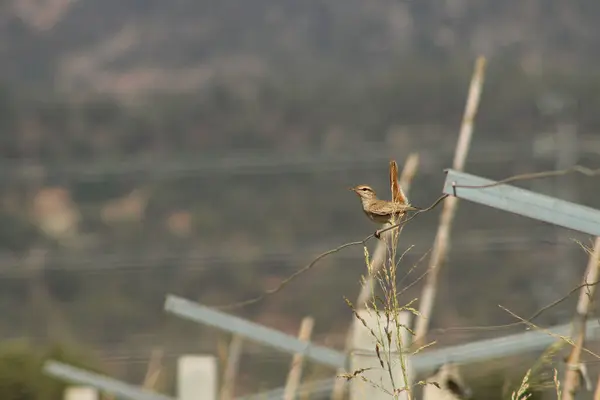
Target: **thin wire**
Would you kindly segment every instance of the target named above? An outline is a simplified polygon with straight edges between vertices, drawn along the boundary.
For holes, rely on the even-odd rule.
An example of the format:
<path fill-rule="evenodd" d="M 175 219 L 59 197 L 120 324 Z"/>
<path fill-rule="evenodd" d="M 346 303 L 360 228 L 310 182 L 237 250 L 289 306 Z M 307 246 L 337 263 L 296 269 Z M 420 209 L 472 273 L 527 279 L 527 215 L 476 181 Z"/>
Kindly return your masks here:
<path fill-rule="evenodd" d="M 372 238 L 380 238 L 381 234 L 390 230 L 403 226 L 422 213 L 430 211 L 436 207 L 445 199 L 450 195 L 444 193 L 430 206 L 424 209 L 420 209 L 415 212 L 408 218 L 404 219 L 397 224 L 381 229 L 361 240 L 344 244 L 332 250 L 322 253 L 306 266 L 298 270 L 280 283 L 277 287 L 265 291 L 260 295 L 254 298 L 248 300 L 214 307 L 218 309 L 232 309 L 242 307 L 259 302 L 268 296 L 276 293 L 280 291 L 298 276 L 314 267 L 319 261 L 328 256 L 349 247 L 360 245 L 365 246 L 368 241 Z M 583 166 L 575 165 L 576 166 L 561 170 L 544 171 L 535 173 L 519 174 L 490 184 L 474 186 L 464 185 L 455 185 L 455 187 L 464 188 L 484 188 L 502 185 L 511 182 L 537 179 L 555 176 L 562 176 L 576 172 L 584 175 L 591 176 L 600 175 L 600 169 L 591 169 Z"/>
<path fill-rule="evenodd" d="M 361 241 L 351 242 L 342 245 L 334 249 L 325 252 L 316 257 L 314 260 L 304 267 L 298 270 L 283 280 L 277 287 L 265 291 L 260 295 L 252 299 L 221 306 L 215 306 L 212 308 L 223 309 L 231 309 L 243 307 L 260 301 L 270 295 L 277 293 L 298 276 L 312 268 L 315 265 L 322 259 L 330 255 L 338 252 L 346 248 L 353 246 L 366 244 L 366 241 L 370 239 L 374 235 L 370 235 Z"/>
<path fill-rule="evenodd" d="M 398 223 L 377 231 L 372 235 L 377 238 L 383 233 L 396 228 L 403 226 L 416 217 L 418 214 L 430 211 L 436 207 L 445 199 L 450 195 L 444 194 L 437 199 L 432 205 L 425 209 L 420 209 L 414 212 L 409 218 L 405 219 Z"/>
<path fill-rule="evenodd" d="M 252 299 L 220 306 L 215 306 L 212 308 L 221 309 L 233 309 L 242 307 L 256 303 L 262 300 L 268 296 L 276 293 L 280 291 L 298 276 L 314 267 L 319 261 L 328 256 L 349 247 L 361 245 L 365 246 L 368 241 L 373 238 L 377 238 L 380 234 L 403 225 L 407 223 L 419 214 L 430 210 L 436 207 L 444 199 L 449 196 L 444 194 L 431 205 L 430 207 L 416 211 L 411 217 L 406 219 L 399 223 L 369 235 L 363 239 L 358 241 L 346 243 L 334 249 L 324 252 L 311 261 L 309 264 L 298 270 L 286 278 L 276 287 L 265 291 L 261 294 Z"/>

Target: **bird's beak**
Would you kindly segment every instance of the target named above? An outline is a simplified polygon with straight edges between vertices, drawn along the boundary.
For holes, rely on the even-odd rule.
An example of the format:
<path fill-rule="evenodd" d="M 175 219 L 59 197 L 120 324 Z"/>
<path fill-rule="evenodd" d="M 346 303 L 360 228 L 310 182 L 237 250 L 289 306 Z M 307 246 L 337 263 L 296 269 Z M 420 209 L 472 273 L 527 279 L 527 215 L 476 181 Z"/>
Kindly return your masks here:
<path fill-rule="evenodd" d="M 354 191 L 355 192 L 356 191 L 354 187 L 349 187 L 348 190 L 350 191 Z"/>

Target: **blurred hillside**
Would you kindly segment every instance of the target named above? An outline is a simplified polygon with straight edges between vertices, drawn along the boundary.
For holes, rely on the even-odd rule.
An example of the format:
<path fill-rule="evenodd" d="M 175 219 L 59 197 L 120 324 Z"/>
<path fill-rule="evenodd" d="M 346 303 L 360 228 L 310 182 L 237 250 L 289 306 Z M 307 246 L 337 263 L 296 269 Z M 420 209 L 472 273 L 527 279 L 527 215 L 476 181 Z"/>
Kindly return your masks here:
<path fill-rule="evenodd" d="M 600 4 L 590 1 L 342 1 L 114 1 L 5 1 L 0 4 L 0 286 L 0 337 L 28 337 L 40 342 L 72 342 L 96 351 L 118 377 L 140 378 L 153 345 L 164 346 L 168 355 L 198 351 L 214 352 L 220 333 L 166 317 L 162 309 L 165 293 L 175 293 L 211 305 L 247 299 L 274 285 L 324 251 L 372 233 L 375 228 L 360 212 L 358 200 L 345 188 L 366 182 L 387 198 L 387 163 L 391 157 L 402 165 L 409 152 L 418 151 L 422 160 L 409 197 L 418 206 L 427 206 L 440 195 L 444 168 L 450 167 L 474 59 L 480 51 L 491 57 L 467 171 L 493 179 L 580 163 L 597 168 L 600 158 L 600 74 L 595 70 L 600 40 L 596 27 Z M 433 327 L 467 326 L 513 322 L 498 303 L 525 317 L 578 285 L 587 255 L 571 239 L 589 240 L 581 235 L 462 201 L 459 208 L 447 267 L 443 270 Z M 303 315 L 316 317 L 315 340 L 340 348 L 351 315 L 341 296 L 356 297 L 364 269 L 362 248 L 353 248 L 330 257 L 266 302 L 238 311 L 238 315 L 295 334 Z M 281 382 L 288 356 L 250 345 L 240 388 L 254 391 L 259 383 Z M 599 208 L 597 184 L 577 176 L 525 183 L 521 186 Z M 403 232 L 401 247 L 416 246 L 404 259 L 406 271 L 431 247 L 441 208 L 415 219 Z M 539 324 L 565 323 L 575 305 L 571 300 L 540 316 Z M 439 344 L 469 340 L 476 332 L 445 334 Z M 407 301 L 419 296 L 418 284 L 405 293 Z M 249 365 L 260 365 L 260 376 L 251 375 Z"/>
<path fill-rule="evenodd" d="M 598 59 L 597 49 L 600 44 L 596 19 L 600 6 L 592 0 L 562 1 L 475 0 L 411 1 L 381 0 L 377 2 L 317 0 L 299 2 L 290 0 L 220 1 L 92 0 L 5 0 L 0 5 L 0 71 L 8 81 L 20 83 L 32 88 L 51 87 L 81 96 L 86 93 L 106 93 L 128 95 L 157 90 L 176 92 L 198 90 L 217 79 L 251 86 L 255 79 L 273 75 L 303 79 L 316 73 L 366 77 L 389 69 L 392 61 L 416 58 L 469 60 L 481 52 L 494 59 L 510 58 L 530 73 L 550 66 L 565 69 L 581 67 Z"/>

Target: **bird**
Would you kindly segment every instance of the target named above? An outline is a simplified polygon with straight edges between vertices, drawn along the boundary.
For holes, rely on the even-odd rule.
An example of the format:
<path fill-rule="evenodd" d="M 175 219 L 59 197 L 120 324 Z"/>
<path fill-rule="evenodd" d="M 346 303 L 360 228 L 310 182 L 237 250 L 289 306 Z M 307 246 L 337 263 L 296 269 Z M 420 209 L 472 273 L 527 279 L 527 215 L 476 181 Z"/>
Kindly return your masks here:
<path fill-rule="evenodd" d="M 388 224 L 399 219 L 401 217 L 408 211 L 419 211 L 420 209 L 403 202 L 395 202 L 384 200 L 378 198 L 374 189 L 367 185 L 359 185 L 348 189 L 357 194 L 361 200 L 363 211 L 368 218 L 372 221 L 379 224 Z"/>

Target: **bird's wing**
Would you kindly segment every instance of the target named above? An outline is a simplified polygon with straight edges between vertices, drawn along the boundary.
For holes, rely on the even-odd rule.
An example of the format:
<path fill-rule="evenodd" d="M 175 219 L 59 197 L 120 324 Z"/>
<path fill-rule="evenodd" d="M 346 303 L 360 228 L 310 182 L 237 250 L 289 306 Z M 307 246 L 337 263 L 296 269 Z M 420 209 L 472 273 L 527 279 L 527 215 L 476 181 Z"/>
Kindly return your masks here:
<path fill-rule="evenodd" d="M 391 212 L 395 211 L 395 209 L 393 210 L 391 206 L 392 203 L 387 202 L 382 200 L 377 200 L 371 203 L 371 207 L 369 207 L 369 212 L 375 215 L 385 216 L 390 214 Z"/>
<path fill-rule="evenodd" d="M 401 204 L 395 203 L 394 206 L 394 212 L 398 213 L 402 212 L 411 211 L 418 211 L 419 209 L 407 204 Z"/>

